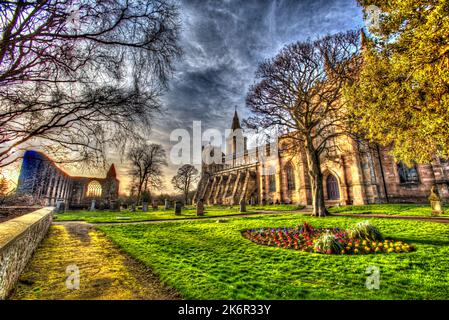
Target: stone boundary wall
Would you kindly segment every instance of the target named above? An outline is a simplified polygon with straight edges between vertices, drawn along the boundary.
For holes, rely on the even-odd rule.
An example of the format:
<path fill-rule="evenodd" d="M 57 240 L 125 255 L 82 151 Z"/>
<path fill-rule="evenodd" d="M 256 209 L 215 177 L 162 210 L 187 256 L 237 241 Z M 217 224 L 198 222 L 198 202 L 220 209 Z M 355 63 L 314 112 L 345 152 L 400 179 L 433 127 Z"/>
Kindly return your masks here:
<path fill-rule="evenodd" d="M 5 222 L 0 223 L 0 300 L 6 299 L 16 283 L 31 258 L 34 251 L 45 236 L 52 222 L 53 217 L 52 213 L 54 208 L 50 207 L 46 207 Z"/>

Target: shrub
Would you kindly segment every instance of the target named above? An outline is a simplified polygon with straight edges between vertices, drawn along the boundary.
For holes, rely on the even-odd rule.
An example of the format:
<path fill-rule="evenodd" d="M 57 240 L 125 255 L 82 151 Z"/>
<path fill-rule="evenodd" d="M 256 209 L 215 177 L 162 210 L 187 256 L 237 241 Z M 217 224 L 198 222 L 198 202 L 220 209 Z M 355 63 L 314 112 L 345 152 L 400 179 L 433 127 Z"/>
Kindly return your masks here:
<path fill-rule="evenodd" d="M 318 252 L 332 254 L 330 253 L 339 254 L 344 249 L 342 244 L 338 241 L 337 237 L 334 234 L 327 230 L 326 232 L 322 233 L 318 239 L 316 241 L 314 245 L 314 249 Z"/>
<path fill-rule="evenodd" d="M 362 221 L 364 222 L 357 223 L 355 226 L 348 230 L 349 237 L 352 239 L 362 239 L 372 241 L 382 241 L 385 239 L 384 238 L 379 230 L 368 221 Z"/>

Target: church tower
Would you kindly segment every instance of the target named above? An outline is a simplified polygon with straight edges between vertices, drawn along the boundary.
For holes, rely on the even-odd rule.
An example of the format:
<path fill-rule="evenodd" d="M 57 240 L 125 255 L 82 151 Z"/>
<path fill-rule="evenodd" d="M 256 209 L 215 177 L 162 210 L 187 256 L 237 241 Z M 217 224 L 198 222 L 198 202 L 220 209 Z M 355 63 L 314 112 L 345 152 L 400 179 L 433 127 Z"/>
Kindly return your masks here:
<path fill-rule="evenodd" d="M 243 135 L 243 131 L 241 126 L 239 117 L 237 111 L 236 106 L 235 109 L 231 125 L 231 131 L 226 140 L 226 159 L 228 164 L 233 164 L 236 158 L 243 155 L 246 150 L 246 139 Z"/>

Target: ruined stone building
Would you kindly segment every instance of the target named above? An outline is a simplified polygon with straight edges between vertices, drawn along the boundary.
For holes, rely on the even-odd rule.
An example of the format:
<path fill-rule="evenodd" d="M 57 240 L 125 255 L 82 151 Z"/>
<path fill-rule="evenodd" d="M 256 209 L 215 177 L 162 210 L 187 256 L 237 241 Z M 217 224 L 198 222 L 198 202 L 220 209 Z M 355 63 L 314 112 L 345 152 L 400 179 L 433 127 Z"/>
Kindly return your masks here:
<path fill-rule="evenodd" d="M 437 160 L 431 164 L 418 164 L 410 169 L 401 162 L 397 164 L 386 148 L 375 146 L 343 136 L 335 140 L 336 148 L 332 155 L 322 161 L 323 183 L 325 198 L 328 205 L 355 205 L 394 202 L 426 202 L 432 186 L 436 185 L 440 195 L 449 201 L 449 161 Z M 270 153 L 270 145 L 247 150 L 246 141 L 243 152 L 238 153 L 235 146 L 236 135 L 232 134 L 227 137 L 226 154 L 221 154 L 222 162 L 207 164 L 203 162 L 201 177 L 194 200 L 197 201 L 201 199 L 207 204 L 221 204 L 226 205 L 237 204 L 243 199 L 253 204 L 276 203 L 310 204 L 312 200 L 306 158 L 305 154 L 288 148 L 288 142 L 281 137 Z M 232 123 L 232 132 L 241 129 L 238 115 L 235 111 Z M 222 151 L 212 147 L 211 154 Z M 267 156 L 261 161 L 261 155 Z"/>
<path fill-rule="evenodd" d="M 117 200 L 119 189 L 119 181 L 116 176 L 115 168 L 113 163 L 108 171 L 105 178 L 71 176 L 58 167 L 53 161 L 43 154 L 32 150 L 27 150 L 24 155 L 18 182 L 17 193 L 31 195 L 36 201 L 49 205 L 55 205 L 57 200 L 61 200 L 72 208 L 86 208 L 90 206 L 93 199 L 95 199 L 98 205 L 108 207 L 111 201 Z"/>

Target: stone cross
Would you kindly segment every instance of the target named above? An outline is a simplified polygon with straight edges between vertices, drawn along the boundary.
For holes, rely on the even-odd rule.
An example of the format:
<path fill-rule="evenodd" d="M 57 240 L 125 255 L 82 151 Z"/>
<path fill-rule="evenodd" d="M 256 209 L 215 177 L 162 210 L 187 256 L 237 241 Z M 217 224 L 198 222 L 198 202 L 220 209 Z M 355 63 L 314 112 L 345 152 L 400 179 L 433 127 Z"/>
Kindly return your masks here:
<path fill-rule="evenodd" d="M 204 204 L 202 199 L 201 199 L 197 202 L 197 206 L 196 211 L 197 216 L 203 216 L 204 214 Z"/>
<path fill-rule="evenodd" d="M 246 207 L 246 203 L 245 199 L 242 199 L 240 202 L 240 212 L 247 212 Z"/>
<path fill-rule="evenodd" d="M 178 200 L 175 204 L 175 215 L 181 215 L 181 211 L 182 205 Z"/>

